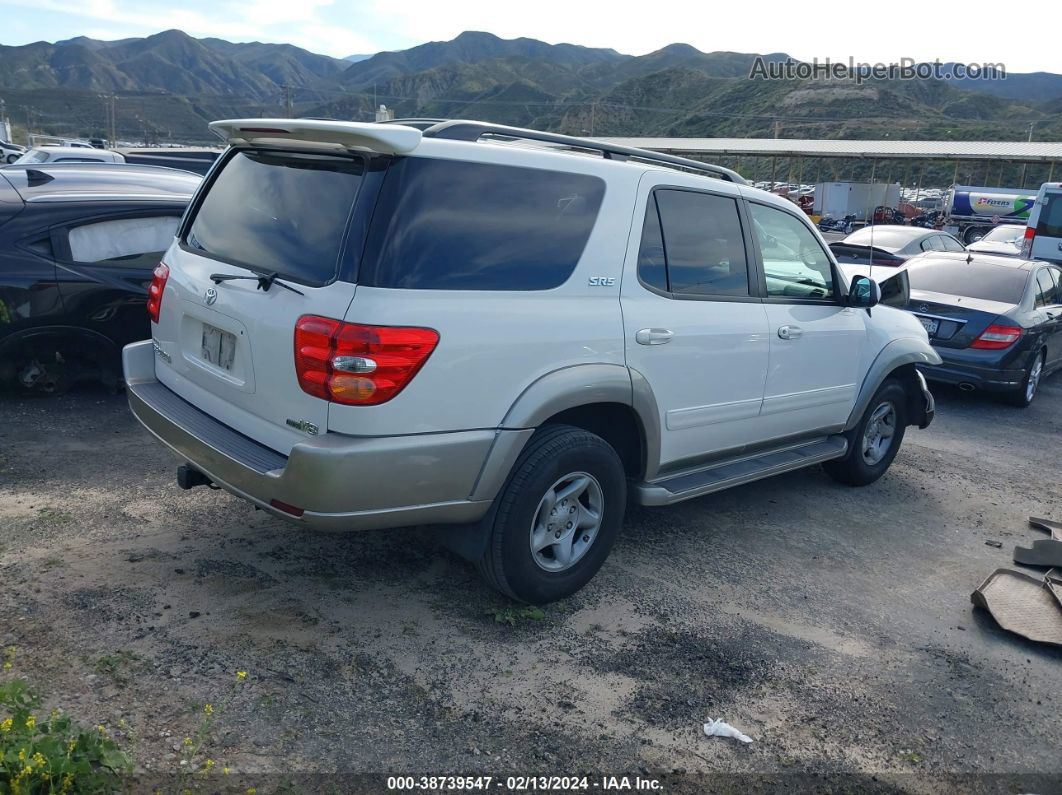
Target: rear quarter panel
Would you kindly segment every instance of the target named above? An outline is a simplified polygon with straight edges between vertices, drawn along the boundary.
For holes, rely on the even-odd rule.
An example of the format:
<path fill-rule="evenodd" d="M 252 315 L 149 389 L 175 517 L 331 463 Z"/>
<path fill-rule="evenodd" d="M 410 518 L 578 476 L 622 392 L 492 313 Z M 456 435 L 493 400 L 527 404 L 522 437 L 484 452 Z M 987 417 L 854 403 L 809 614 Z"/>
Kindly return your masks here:
<path fill-rule="evenodd" d="M 594 174 L 607 182 L 600 212 L 582 256 L 568 280 L 555 289 L 538 291 L 504 291 L 387 289 L 358 286 L 345 320 L 358 323 L 431 327 L 439 332 L 440 342 L 429 360 L 401 394 L 379 407 L 330 405 L 328 429 L 356 435 L 385 435 L 436 432 L 498 427 L 517 398 L 535 381 L 553 371 L 581 364 L 624 364 L 623 328 L 619 300 L 620 283 L 638 182 L 643 168 L 603 163 L 598 159 L 483 144 L 448 144 L 435 150 L 427 140 L 422 147 L 425 155 Z M 613 285 L 590 286 L 591 276 L 615 277 Z"/>

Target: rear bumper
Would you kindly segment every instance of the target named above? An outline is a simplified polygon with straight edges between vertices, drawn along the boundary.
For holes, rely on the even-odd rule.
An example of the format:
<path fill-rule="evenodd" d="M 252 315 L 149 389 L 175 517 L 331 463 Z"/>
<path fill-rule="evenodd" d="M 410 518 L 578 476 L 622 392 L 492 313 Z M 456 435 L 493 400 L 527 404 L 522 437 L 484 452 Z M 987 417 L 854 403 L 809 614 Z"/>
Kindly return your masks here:
<path fill-rule="evenodd" d="M 390 437 L 353 437 L 330 433 L 296 444 L 287 457 L 229 428 L 178 396 L 155 378 L 151 340 L 128 345 L 122 352 L 130 409 L 141 423 L 180 458 L 195 467 L 217 485 L 282 518 L 313 529 L 346 531 L 428 524 L 464 523 L 480 519 L 491 505 L 494 484 L 501 485 L 496 472 L 513 461 L 531 431 L 501 431 L 493 429 Z M 271 504 L 274 500 L 303 510 L 300 517 L 279 509 Z"/>
<path fill-rule="evenodd" d="M 983 361 L 974 361 L 965 351 L 953 354 L 946 349 L 936 348 L 937 352 L 941 355 L 942 364 L 934 366 L 919 366 L 920 370 L 928 380 L 956 385 L 968 385 L 988 391 L 1006 391 L 1020 388 L 1025 377 L 1025 370 L 998 367 Z M 995 353 L 986 351 L 975 351 L 974 354 Z"/>

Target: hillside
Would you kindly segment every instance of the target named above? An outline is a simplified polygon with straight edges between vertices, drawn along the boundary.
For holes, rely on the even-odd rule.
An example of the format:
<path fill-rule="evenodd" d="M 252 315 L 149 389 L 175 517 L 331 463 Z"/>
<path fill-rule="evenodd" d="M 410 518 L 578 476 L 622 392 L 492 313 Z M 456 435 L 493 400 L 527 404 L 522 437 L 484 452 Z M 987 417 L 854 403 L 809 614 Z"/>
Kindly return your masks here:
<path fill-rule="evenodd" d="M 283 116 L 289 94 L 296 114 L 371 121 L 375 104 L 385 103 L 400 117 L 469 117 L 580 134 L 862 138 L 892 137 L 1003 140 L 1025 139 L 1031 121 L 1036 139 L 1062 139 L 1062 74 L 1015 75 L 995 82 L 925 81 L 767 81 L 746 79 L 756 54 L 725 52 L 705 53 L 680 42 L 637 58 L 607 49 L 548 43 L 526 38 L 506 40 L 485 32 L 465 32 L 451 41 L 426 43 L 406 50 L 335 59 L 285 44 L 235 43 L 215 38 L 197 39 L 173 29 L 149 37 L 102 41 L 81 36 L 51 44 L 42 41 L 18 47 L 0 46 L 0 92 L 17 127 L 65 135 L 102 135 L 106 130 L 104 94 L 117 94 L 119 137 L 195 142 L 209 140 L 206 122 L 223 116 Z M 786 54 L 763 55 L 766 60 L 785 60 Z"/>

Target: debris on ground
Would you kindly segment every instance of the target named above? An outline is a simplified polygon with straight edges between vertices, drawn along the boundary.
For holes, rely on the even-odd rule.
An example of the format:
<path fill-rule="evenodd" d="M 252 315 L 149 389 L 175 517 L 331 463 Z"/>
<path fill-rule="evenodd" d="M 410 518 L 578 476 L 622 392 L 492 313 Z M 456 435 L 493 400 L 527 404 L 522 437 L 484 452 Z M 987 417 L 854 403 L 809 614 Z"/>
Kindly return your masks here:
<path fill-rule="evenodd" d="M 750 743 L 754 740 L 721 719 L 713 721 L 710 717 L 703 727 L 704 731 L 707 736 L 714 736 L 731 738 L 736 739 L 743 743 Z"/>
<path fill-rule="evenodd" d="M 971 600 L 974 604 L 987 610 L 1002 628 L 1034 641 L 1062 645 L 1062 604 L 1055 598 L 1062 588 L 1051 588 L 1046 580 L 1008 569 L 996 569 L 971 595 Z"/>
<path fill-rule="evenodd" d="M 996 548 L 1002 548 L 1002 542 L 994 540 L 986 540 L 985 545 Z"/>
<path fill-rule="evenodd" d="M 1025 565 L 1049 568 L 1062 567 L 1062 541 L 1054 539 L 1042 539 L 1034 541 L 1031 548 L 1021 547 L 1015 547 L 1013 555 L 1014 562 Z"/>
<path fill-rule="evenodd" d="M 1056 540 L 1062 541 L 1062 522 L 1061 522 L 1030 516 L 1028 520 L 1030 525 L 1035 528 L 1043 531 L 1049 533 L 1052 538 Z"/>

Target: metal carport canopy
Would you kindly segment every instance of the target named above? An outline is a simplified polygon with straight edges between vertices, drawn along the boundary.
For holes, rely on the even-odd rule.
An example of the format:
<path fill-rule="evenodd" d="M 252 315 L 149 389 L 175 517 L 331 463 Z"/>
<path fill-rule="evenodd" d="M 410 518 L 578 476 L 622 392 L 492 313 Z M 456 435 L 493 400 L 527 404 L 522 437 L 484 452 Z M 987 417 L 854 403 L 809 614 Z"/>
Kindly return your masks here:
<path fill-rule="evenodd" d="M 1039 162 L 1062 161 L 1062 142 L 1020 142 L 877 140 L 820 140 L 729 138 L 630 138 L 608 137 L 593 140 L 685 156 L 772 156 L 795 157 L 854 157 L 870 159 L 904 158 L 919 159 Z"/>

